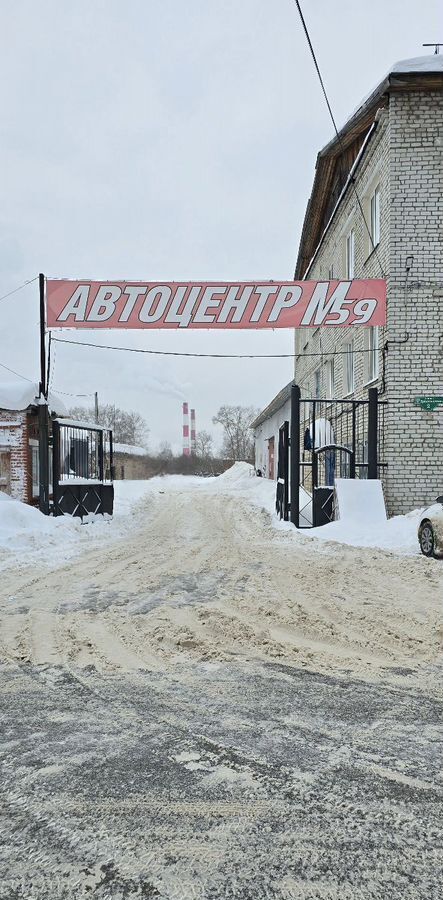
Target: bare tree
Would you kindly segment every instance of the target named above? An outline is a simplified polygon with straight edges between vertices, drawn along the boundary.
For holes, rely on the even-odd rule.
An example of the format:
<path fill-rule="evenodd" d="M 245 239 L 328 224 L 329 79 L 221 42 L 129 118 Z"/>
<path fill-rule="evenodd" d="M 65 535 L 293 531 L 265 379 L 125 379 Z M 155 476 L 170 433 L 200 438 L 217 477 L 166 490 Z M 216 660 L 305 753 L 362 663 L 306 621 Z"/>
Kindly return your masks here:
<path fill-rule="evenodd" d="M 223 428 L 224 432 L 223 445 L 223 453 L 227 459 L 251 461 L 254 455 L 254 440 L 253 435 L 250 429 L 250 424 L 258 414 L 259 411 L 253 407 L 248 407 L 224 405 L 219 410 L 216 416 L 213 417 L 214 424 L 220 424 Z"/>
<path fill-rule="evenodd" d="M 173 460 L 173 453 L 171 445 L 168 441 L 163 441 L 159 444 L 158 457 L 163 460 Z"/>
<path fill-rule="evenodd" d="M 123 410 L 111 404 L 105 404 L 99 406 L 99 419 L 98 423 L 104 427 L 112 429 L 114 434 L 114 440 L 118 443 L 122 443 L 147 447 L 147 443 L 149 431 L 145 419 L 138 413 L 133 411 L 129 412 Z M 75 407 L 70 410 L 70 414 L 73 418 L 91 422 L 95 422 L 95 411 L 93 408 Z"/>
<path fill-rule="evenodd" d="M 195 456 L 203 460 L 211 458 L 213 455 L 213 438 L 211 434 L 205 430 L 197 431 L 195 446 Z"/>

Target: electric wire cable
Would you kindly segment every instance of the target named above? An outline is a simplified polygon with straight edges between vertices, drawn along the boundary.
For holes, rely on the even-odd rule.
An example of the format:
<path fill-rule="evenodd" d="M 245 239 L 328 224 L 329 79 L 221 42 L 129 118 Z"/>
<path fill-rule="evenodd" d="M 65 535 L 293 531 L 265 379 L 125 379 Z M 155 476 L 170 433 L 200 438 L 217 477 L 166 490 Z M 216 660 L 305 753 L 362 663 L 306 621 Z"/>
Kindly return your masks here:
<path fill-rule="evenodd" d="M 0 367 L 8 371 L 18 377 L 32 384 L 36 383 L 31 379 L 30 379 L 23 375 L 17 372 L 11 368 L 2 363 L 0 363 Z"/>
<path fill-rule="evenodd" d="M 53 337 L 52 341 L 58 343 L 116 351 L 172 357 L 208 358 L 217 359 L 279 359 L 304 357 L 338 356 L 353 353 L 368 353 L 379 352 L 383 348 L 370 348 L 354 349 L 351 351 L 324 351 L 316 353 L 311 353 L 255 354 L 224 354 L 169 351 L 125 347 L 110 345 L 96 344 L 92 342 L 76 341 Z"/>
<path fill-rule="evenodd" d="M 74 393 L 63 391 L 61 391 L 57 388 L 51 388 L 51 392 L 52 390 L 54 394 L 73 397 L 79 397 L 83 398 L 92 397 L 94 396 L 94 393 Z"/>
<path fill-rule="evenodd" d="M 303 14 L 299 0 L 294 0 L 296 5 L 309 48 L 319 80 L 331 120 L 339 143 L 340 149 L 344 152 L 345 148 L 334 117 L 329 99 L 326 90 L 324 82 L 306 23 Z M 353 178 L 351 182 L 362 218 L 371 243 L 372 249 L 375 254 L 380 270 L 382 277 L 384 278 L 384 272 L 376 245 L 373 239 L 355 183 Z"/>
<path fill-rule="evenodd" d="M 26 281 L 22 284 L 16 288 L 1 296 L 0 297 L 0 302 L 1 302 L 14 294 L 18 292 L 30 284 L 31 284 L 37 280 L 39 276 L 35 276 L 35 277 Z"/>

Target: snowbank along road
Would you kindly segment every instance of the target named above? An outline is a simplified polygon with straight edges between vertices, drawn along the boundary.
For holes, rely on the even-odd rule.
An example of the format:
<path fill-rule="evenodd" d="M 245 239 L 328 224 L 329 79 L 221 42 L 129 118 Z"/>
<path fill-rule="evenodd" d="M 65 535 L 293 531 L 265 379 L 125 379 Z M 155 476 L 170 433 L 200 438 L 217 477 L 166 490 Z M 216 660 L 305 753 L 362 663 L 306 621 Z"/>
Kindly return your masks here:
<path fill-rule="evenodd" d="M 329 898 L 333 900 L 440 897 L 443 789 L 440 768 L 443 736 L 441 679 L 443 564 L 425 559 L 320 543 L 272 528 L 269 516 L 229 490 L 229 478 L 217 486 L 178 479 L 158 481 L 132 519 L 132 532 L 115 544 L 93 538 L 89 551 L 57 568 L 8 568 L 2 574 L 0 638 L 2 699 L 2 898 L 150 897 L 211 900 L 226 898 Z"/>

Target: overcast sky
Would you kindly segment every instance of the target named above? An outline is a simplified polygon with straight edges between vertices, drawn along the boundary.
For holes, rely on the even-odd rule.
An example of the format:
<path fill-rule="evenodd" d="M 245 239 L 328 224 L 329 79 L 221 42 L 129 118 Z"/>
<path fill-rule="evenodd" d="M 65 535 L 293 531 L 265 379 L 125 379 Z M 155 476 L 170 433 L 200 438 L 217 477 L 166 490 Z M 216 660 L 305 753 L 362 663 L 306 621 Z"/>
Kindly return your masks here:
<path fill-rule="evenodd" d="M 289 279 L 293 276 L 298 244 L 318 151 L 332 136 L 332 128 L 293 0 L 84 0 L 69 4 L 63 0 L 2 0 L 0 24 L 0 143 L 2 198 L 0 206 L 0 296 L 41 271 L 50 276 L 106 279 L 179 280 Z M 56 345 L 53 388 L 80 394 L 98 390 L 100 401 L 139 411 L 149 422 L 151 448 L 168 439 L 177 451 L 181 442 L 181 401 L 186 398 L 197 411 L 197 425 L 219 434 L 210 421 L 223 402 L 263 407 L 292 376 L 292 361 L 199 360 L 154 357 Z M 341 0 L 303 0 L 303 8 L 337 122 L 341 124 L 397 60 L 423 55 L 422 42 L 443 40 L 440 0 L 373 0 L 364 4 Z M 65 332 L 69 338 L 181 352 L 292 353 L 291 332 L 118 332 Z M 0 362 L 31 379 L 39 380 L 37 283 L 0 302 Z M 13 378 L 0 368 L 0 379 Z"/>

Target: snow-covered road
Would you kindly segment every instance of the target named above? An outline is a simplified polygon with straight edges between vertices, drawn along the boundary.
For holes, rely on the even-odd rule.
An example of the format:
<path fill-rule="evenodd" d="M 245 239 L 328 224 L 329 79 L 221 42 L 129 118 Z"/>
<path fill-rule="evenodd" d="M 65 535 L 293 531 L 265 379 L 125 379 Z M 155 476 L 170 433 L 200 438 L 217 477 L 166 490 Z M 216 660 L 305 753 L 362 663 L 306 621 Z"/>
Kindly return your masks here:
<path fill-rule="evenodd" d="M 0 897 L 41 900 L 144 897 L 168 900 L 385 900 L 423 900 L 439 896 L 443 862 L 437 851 L 442 839 L 443 786 L 439 772 L 443 746 L 442 704 L 443 564 L 433 560 L 323 542 L 274 527 L 254 487 L 255 506 L 244 482 L 237 491 L 217 480 L 157 479 L 111 543 L 103 526 L 77 555 L 52 566 L 4 564 L 0 608 L 0 669 L 2 729 L 3 849 Z"/>
<path fill-rule="evenodd" d="M 443 565 L 420 557 L 400 557 L 377 550 L 322 543 L 301 535 L 294 541 L 294 531 L 275 531 L 267 514 L 249 503 L 242 494 L 222 493 L 220 485 L 177 478 L 158 480 L 129 522 L 125 538 L 109 543 L 103 530 L 96 541 L 91 528 L 91 549 L 54 568 L 8 569 L 3 574 L 0 645 L 5 659 L 41 664 L 92 665 L 102 672 L 164 669 L 186 660 L 222 660 L 251 658 L 278 660 L 324 672 L 343 669 L 367 677 L 378 677 L 379 672 L 406 667 L 413 670 L 407 681 L 428 677 L 425 665 L 438 659 L 443 639 Z"/>

